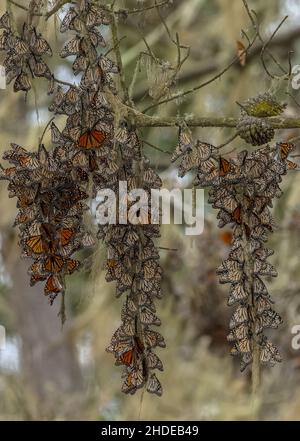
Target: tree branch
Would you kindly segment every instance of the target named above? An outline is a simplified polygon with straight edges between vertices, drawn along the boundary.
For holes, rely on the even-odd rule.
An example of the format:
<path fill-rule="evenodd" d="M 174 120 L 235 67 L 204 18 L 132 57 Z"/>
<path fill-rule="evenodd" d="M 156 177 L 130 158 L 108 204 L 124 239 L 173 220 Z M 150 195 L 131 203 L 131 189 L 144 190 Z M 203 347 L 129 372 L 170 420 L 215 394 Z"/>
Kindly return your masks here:
<path fill-rule="evenodd" d="M 166 127 L 179 126 L 183 124 L 192 127 L 220 127 L 235 128 L 238 122 L 238 119 L 233 117 L 185 117 L 153 117 L 142 114 L 134 110 L 133 115 L 137 127 Z M 265 121 L 271 124 L 274 129 L 289 129 L 300 128 L 300 118 L 272 117 L 264 118 Z"/>

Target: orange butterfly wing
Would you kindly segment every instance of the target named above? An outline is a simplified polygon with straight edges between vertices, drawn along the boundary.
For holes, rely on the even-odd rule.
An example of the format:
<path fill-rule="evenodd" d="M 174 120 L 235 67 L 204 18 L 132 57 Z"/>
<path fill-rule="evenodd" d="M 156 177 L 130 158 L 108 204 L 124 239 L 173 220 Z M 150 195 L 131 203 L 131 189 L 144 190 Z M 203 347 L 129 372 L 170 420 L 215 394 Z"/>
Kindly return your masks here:
<path fill-rule="evenodd" d="M 44 291 L 45 295 L 47 295 L 51 293 L 53 293 L 57 294 L 62 291 L 63 288 L 57 277 L 53 275 L 52 275 L 50 276 L 49 276 L 45 285 Z"/>
<path fill-rule="evenodd" d="M 44 252 L 44 245 L 42 237 L 39 235 L 35 236 L 33 236 L 29 238 L 26 242 L 26 245 L 36 254 L 40 254 Z"/>
<path fill-rule="evenodd" d="M 63 267 L 65 262 L 63 258 L 61 256 L 57 255 L 52 255 L 47 258 L 44 265 L 45 270 L 51 273 L 57 273 L 61 271 Z"/>
<path fill-rule="evenodd" d="M 119 361 L 123 364 L 128 365 L 132 365 L 134 356 L 134 352 L 133 350 L 129 350 L 120 356 L 118 361 Z"/>
<path fill-rule="evenodd" d="M 89 148 L 87 147 L 88 139 L 88 132 L 87 132 L 82 135 L 81 135 L 79 139 L 78 144 L 80 148 Z"/>
<path fill-rule="evenodd" d="M 221 177 L 223 177 L 227 175 L 231 170 L 231 166 L 230 162 L 225 159 L 221 157 L 220 158 L 219 175 Z"/>
<path fill-rule="evenodd" d="M 98 144 L 99 148 L 105 140 L 107 136 L 106 137 L 106 133 L 97 130 L 93 130 L 91 133 L 91 135 Z"/>
<path fill-rule="evenodd" d="M 233 212 L 232 217 L 234 221 L 238 224 L 241 224 L 242 220 L 241 213 L 241 208 L 239 205 L 238 208 L 237 206 Z"/>
<path fill-rule="evenodd" d="M 72 259 L 68 259 L 66 265 L 66 269 L 68 274 L 72 274 L 79 266 L 79 261 Z"/>
<path fill-rule="evenodd" d="M 78 144 L 80 148 L 89 149 L 91 149 L 100 148 L 106 138 L 106 133 L 102 132 L 95 129 L 94 130 L 85 132 L 85 133 L 80 136 Z"/>
<path fill-rule="evenodd" d="M 74 232 L 72 229 L 66 228 L 64 228 L 60 230 L 60 242 L 62 246 L 68 245 L 71 239 L 74 234 Z"/>

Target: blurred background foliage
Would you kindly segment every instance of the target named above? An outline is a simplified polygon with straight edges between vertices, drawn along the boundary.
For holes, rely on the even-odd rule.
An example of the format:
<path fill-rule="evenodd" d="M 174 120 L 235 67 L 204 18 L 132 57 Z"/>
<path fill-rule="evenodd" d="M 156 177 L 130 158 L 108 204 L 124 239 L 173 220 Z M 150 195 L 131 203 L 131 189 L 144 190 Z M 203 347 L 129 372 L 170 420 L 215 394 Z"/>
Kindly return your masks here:
<path fill-rule="evenodd" d="M 7 199 L 6 182 L 0 181 L 1 200 L 0 211 L 1 245 L 0 274 L 0 323 L 7 328 L 7 347 L 0 351 L 0 419 L 60 419 L 105 420 L 134 419 L 189 420 L 300 419 L 300 353 L 291 348 L 292 326 L 300 323 L 300 263 L 299 250 L 300 214 L 299 193 L 300 175 L 292 171 L 283 183 L 284 195 L 276 204 L 274 210 L 279 226 L 271 240 L 275 253 L 273 259 L 279 274 L 271 289 L 285 324 L 272 334 L 282 350 L 284 361 L 276 367 L 263 369 L 261 389 L 252 397 L 250 373 L 240 374 L 237 362 L 229 356 L 229 349 L 226 339 L 230 311 L 226 304 L 227 289 L 218 284 L 215 270 L 228 251 L 230 231 L 219 231 L 216 226 L 215 213 L 205 204 L 205 228 L 203 234 L 193 238 L 185 236 L 182 227 L 175 225 L 163 226 L 159 246 L 178 251 L 161 250 L 161 260 L 164 271 L 164 297 L 158 307 L 168 348 L 160 352 L 166 369 L 161 376 L 165 394 L 160 398 L 139 392 L 134 396 L 124 396 L 120 391 L 120 369 L 113 366 L 113 357 L 104 350 L 119 322 L 121 302 L 115 299 L 113 286 L 105 282 L 103 267 L 105 251 L 100 243 L 91 255 L 86 255 L 83 270 L 68 280 L 67 301 L 67 321 L 63 329 L 57 316 L 60 307 L 59 300 L 50 308 L 40 285 L 30 289 L 27 273 L 28 261 L 20 261 L 17 234 L 12 227 L 15 214 L 15 200 Z M 251 26 L 241 0 L 174 0 L 171 6 L 160 10 L 173 39 L 177 31 L 181 44 L 191 47 L 190 55 L 172 85 L 172 91 L 186 90 L 208 79 L 222 69 L 236 55 L 236 41 L 241 39 L 241 28 L 251 35 Z M 136 76 L 132 97 L 140 110 L 146 108 L 164 93 L 176 65 L 177 49 L 170 39 L 158 12 L 154 10 L 119 18 L 119 36 L 124 37 L 120 43 L 127 84 Z M 268 89 L 289 103 L 286 115 L 299 116 L 298 106 L 285 92 L 290 91 L 299 101 L 299 92 L 288 88 L 287 81 L 270 79 L 262 67 L 259 56 L 261 47 L 259 41 L 248 56 L 244 67 L 236 63 L 222 78 L 184 99 L 155 108 L 148 114 L 163 115 L 236 116 L 240 110 L 235 103 Z M 51 116 L 47 109 L 51 99 L 47 96 L 45 81 L 35 82 L 35 91 L 28 94 L 26 102 L 21 94 L 14 94 L 11 87 L 0 91 L 0 148 L 2 153 L 12 141 L 32 150 L 36 149 L 43 129 Z M 298 0 L 249 0 L 249 7 L 255 10 L 261 23 L 263 35 L 267 38 L 286 14 L 290 16 L 269 46 L 284 66 L 288 66 L 288 53 L 293 50 L 292 65 L 300 61 L 300 9 Z M 189 187 L 189 178 L 176 179 L 176 166 L 170 164 L 170 156 L 145 145 L 145 151 L 159 172 L 165 187 Z M 143 130 L 143 138 L 163 150 L 172 151 L 176 146 L 177 128 L 157 128 Z M 56 53 L 63 46 L 63 38 L 58 29 L 62 13 L 45 23 L 41 18 L 39 25 Z M 215 144 L 224 143 L 233 133 L 227 129 L 193 129 L 194 136 Z M 73 82 L 70 63 L 54 55 L 49 63 L 57 77 Z M 116 5 L 121 8 L 143 7 L 154 3 L 150 1 L 117 0 Z M 142 37 L 146 40 L 158 60 L 155 64 L 139 54 L 147 49 Z M 298 130 L 287 130 L 276 134 L 278 141 L 299 135 Z M 18 26 L 25 16 L 20 9 L 11 4 Z M 236 140 L 224 150 L 244 148 L 240 140 Z M 271 72 L 279 75 L 278 68 L 267 58 Z M 56 123 L 61 126 L 64 120 L 57 116 Z M 1 2 L 0 13 L 5 11 L 5 2 Z M 50 137 L 48 131 L 45 140 L 50 147 Z M 108 28 L 104 37 L 111 42 Z M 20 4 L 27 5 L 26 0 L 19 0 Z M 92 217 L 86 220 L 93 225 Z"/>

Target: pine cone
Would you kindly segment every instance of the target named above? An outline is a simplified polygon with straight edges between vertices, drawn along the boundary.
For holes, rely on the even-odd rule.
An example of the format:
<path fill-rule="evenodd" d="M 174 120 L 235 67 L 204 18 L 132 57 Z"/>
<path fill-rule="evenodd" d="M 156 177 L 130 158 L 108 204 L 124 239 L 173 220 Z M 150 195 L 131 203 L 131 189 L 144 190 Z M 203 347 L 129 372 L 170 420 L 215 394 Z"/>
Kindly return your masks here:
<path fill-rule="evenodd" d="M 280 103 L 273 98 L 272 95 L 266 92 L 250 98 L 243 103 L 240 104 L 242 108 L 248 115 L 261 118 L 264 117 L 277 116 L 281 114 L 284 110 L 286 106 L 286 103 Z"/>
<path fill-rule="evenodd" d="M 243 114 L 239 120 L 236 128 L 237 128 L 238 135 L 248 143 L 254 145 L 252 146 L 257 146 L 265 144 L 272 140 L 275 134 L 274 130 L 271 125 L 267 122 L 265 120 L 244 114 Z"/>

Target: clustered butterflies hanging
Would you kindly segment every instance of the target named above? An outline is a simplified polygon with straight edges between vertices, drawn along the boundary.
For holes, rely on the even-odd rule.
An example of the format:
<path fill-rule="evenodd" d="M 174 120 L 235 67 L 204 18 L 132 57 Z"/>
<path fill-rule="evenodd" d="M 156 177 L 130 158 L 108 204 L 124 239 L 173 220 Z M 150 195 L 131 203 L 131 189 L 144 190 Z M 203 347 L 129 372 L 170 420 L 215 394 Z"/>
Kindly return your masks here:
<path fill-rule="evenodd" d="M 116 116 L 107 96 L 107 90 L 111 94 L 117 94 L 112 74 L 118 74 L 118 69 L 114 62 L 99 52 L 107 45 L 98 27 L 109 24 L 109 15 L 90 0 L 80 0 L 77 5 L 71 5 L 61 23 L 60 32 L 75 31 L 75 36 L 65 44 L 61 52 L 61 57 L 75 56 L 72 66 L 74 75 L 82 74 L 79 84 L 67 86 L 56 85 L 57 80 L 51 75 L 50 94 L 54 95 L 49 110 L 55 114 L 67 116 L 64 130 L 59 130 L 55 122 L 51 123 L 52 150 L 48 151 L 41 144 L 36 154 L 15 145 L 3 155 L 13 166 L 2 171 L 2 177 L 9 180 L 10 195 L 18 197 L 19 213 L 15 222 L 20 226 L 20 243 L 24 255 L 35 260 L 30 268 L 31 282 L 46 281 L 45 292 L 53 302 L 56 295 L 64 290 L 64 275 L 73 273 L 80 265 L 71 255 L 83 247 L 93 245 L 93 239 L 83 226 L 83 212 L 88 208 L 85 202 L 88 197 L 96 197 L 98 190 L 109 188 L 118 193 L 119 181 L 126 181 L 128 189 L 143 188 L 149 196 L 151 188 L 160 188 L 161 180 L 142 153 L 142 146 L 137 132 L 123 121 L 116 130 Z M 108 256 L 106 265 L 108 281 L 116 280 L 117 295 L 127 293 L 121 316 L 122 324 L 114 334 L 108 349 L 116 357 L 116 364 L 124 366 L 123 392 L 133 394 L 144 385 L 150 393 L 162 395 L 162 387 L 153 370 L 163 370 L 162 362 L 154 352 L 155 347 L 165 347 L 164 338 L 151 327 L 161 325 L 156 313 L 154 300 L 161 297 L 161 272 L 158 251 L 153 241 L 159 234 L 159 225 L 151 225 L 149 213 L 151 209 L 146 202 L 140 210 L 137 224 L 122 225 L 118 220 L 116 225 L 99 226 L 98 236 L 107 244 Z M 125 199 L 124 209 L 131 223 L 132 216 L 130 209 L 134 202 Z M 35 35 L 40 38 L 35 29 Z"/>
<path fill-rule="evenodd" d="M 254 349 L 258 348 L 261 363 L 274 363 L 282 360 L 277 348 L 264 334 L 265 329 L 278 327 L 282 322 L 281 317 L 272 309 L 273 302 L 262 279 L 266 277 L 275 277 L 277 273 L 274 267 L 266 260 L 274 253 L 264 245 L 274 228 L 274 222 L 270 210 L 273 198 L 281 196 L 279 184 L 288 170 L 298 166 L 287 158 L 295 146 L 291 143 L 278 143 L 274 149 L 267 145 L 251 153 L 244 151 L 239 153 L 235 159 L 226 159 L 219 156 L 215 147 L 209 144 L 198 141 L 194 143 L 187 132 L 180 130 L 179 143 L 173 156 L 173 161 L 180 157 L 179 175 L 184 176 L 190 169 L 196 169 L 195 185 L 210 187 L 208 202 L 218 210 L 219 228 L 229 224 L 234 228 L 230 252 L 217 271 L 221 283 L 230 284 L 228 306 L 234 306 L 235 310 L 230 321 L 228 339 L 233 345 L 231 355 L 240 355 L 242 371 L 252 362 Z"/>
<path fill-rule="evenodd" d="M 159 396 L 162 394 L 162 387 L 153 370 L 163 370 L 163 366 L 161 361 L 154 351 L 156 347 L 165 347 L 165 343 L 161 334 L 150 328 L 161 324 L 160 319 L 156 316 L 155 300 L 161 298 L 161 283 L 162 273 L 159 263 L 159 253 L 152 240 L 159 236 L 159 225 L 151 223 L 150 215 L 151 207 L 145 202 L 140 211 L 137 224 L 99 226 L 99 237 L 107 244 L 108 256 L 106 267 L 107 273 L 106 277 L 107 281 L 116 280 L 116 295 L 126 294 L 121 316 L 122 322 L 114 334 L 107 350 L 115 355 L 116 364 L 124 366 L 124 382 L 122 388 L 123 392 L 133 394 L 140 388 L 146 386 L 146 390 Z M 128 191 L 137 188 L 144 189 L 150 197 L 151 188 L 159 189 L 162 181 L 144 157 L 140 157 L 141 149 L 140 141 L 136 132 L 123 126 L 116 133 L 115 137 L 117 148 L 121 151 L 122 165 L 118 174 L 118 181 L 127 181 Z M 132 222 L 130 211 L 131 202 L 125 199 L 121 207 L 128 212 L 129 222 Z M 118 182 L 111 188 L 117 191 Z"/>
<path fill-rule="evenodd" d="M 97 54 L 96 46 L 105 47 L 105 41 L 97 29 L 100 24 L 107 24 L 108 20 L 105 14 L 90 2 L 84 1 L 79 8 L 71 7 L 62 21 L 61 31 L 71 30 L 76 32 L 76 36 L 66 43 L 61 53 L 62 57 L 76 56 L 73 66 L 74 73 L 84 72 L 78 88 L 74 87 L 65 92 L 60 87 L 56 92 L 51 110 L 68 116 L 65 129 L 60 133 L 56 126 L 52 124 L 52 138 L 60 150 L 61 161 L 71 161 L 73 169 L 79 178 L 87 173 L 92 177 L 94 197 L 99 190 L 108 188 L 118 193 L 120 181 L 125 181 L 129 190 L 136 188 L 143 188 L 150 193 L 150 188 L 159 188 L 161 184 L 160 178 L 151 168 L 141 153 L 141 144 L 137 133 L 123 122 L 116 131 L 114 125 L 115 115 L 105 95 L 105 89 L 115 94 L 115 89 L 111 74 L 118 73 L 117 67 L 109 58 Z M 153 350 L 156 346 L 165 347 L 164 338 L 150 327 L 154 325 L 158 326 L 160 322 L 155 312 L 154 300 L 161 297 L 161 269 L 158 262 L 159 256 L 153 241 L 159 234 L 159 226 L 148 224 L 148 207 L 145 206 L 145 216 L 140 216 L 141 222 L 137 225 L 100 225 L 98 235 L 107 246 L 108 257 L 106 265 L 107 281 L 116 281 L 117 296 L 127 293 L 121 315 L 122 323 L 113 336 L 108 351 L 112 352 L 116 359 L 116 364 L 124 366 L 124 382 L 121 391 L 132 394 L 145 385 L 149 393 L 162 394 L 162 387 L 152 369 L 163 370 L 162 363 Z M 126 208 L 130 222 L 130 202 L 126 201 Z"/>
<path fill-rule="evenodd" d="M 73 253 L 86 246 L 92 245 L 89 233 L 84 230 L 82 221 L 83 211 L 89 208 L 84 202 L 88 196 L 72 178 L 68 167 L 62 165 L 56 158 L 56 148 L 48 152 L 41 143 L 37 153 L 29 152 L 17 144 L 11 144 L 11 149 L 3 153 L 3 159 L 8 161 L 12 165 L 5 169 L 1 166 L 1 173 L 0 178 L 8 180 L 9 197 L 18 197 L 17 205 L 19 212 L 14 222 L 20 229 L 20 239 L 19 244 L 22 250 L 22 256 L 30 258 L 34 261 L 29 269 L 31 286 L 40 281 L 45 281 L 44 292 L 50 298 L 51 304 L 56 296 L 65 290 L 65 276 L 73 273 L 79 266 L 79 261 L 72 258 Z"/>
<path fill-rule="evenodd" d="M 24 23 L 20 35 L 14 30 L 10 14 L 7 11 L 0 19 L 0 29 L 5 29 L 0 37 L 0 50 L 7 52 L 3 64 L 6 70 L 6 80 L 8 85 L 14 80 L 14 92 L 23 91 L 28 92 L 31 88 L 31 78 L 43 77 L 51 81 L 52 75 L 50 70 L 44 59 L 45 56 L 52 56 L 52 52 L 51 48 L 40 32 L 33 26 L 27 22 Z"/>

